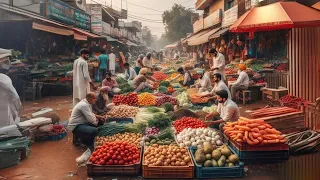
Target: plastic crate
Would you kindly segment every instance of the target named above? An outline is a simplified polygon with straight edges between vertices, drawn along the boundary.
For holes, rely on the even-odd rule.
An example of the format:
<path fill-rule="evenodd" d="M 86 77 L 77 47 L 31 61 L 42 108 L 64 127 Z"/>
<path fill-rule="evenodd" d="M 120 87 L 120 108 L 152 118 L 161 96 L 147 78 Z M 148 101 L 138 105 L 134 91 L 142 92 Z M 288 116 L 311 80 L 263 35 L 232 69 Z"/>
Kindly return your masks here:
<path fill-rule="evenodd" d="M 21 151 L 15 150 L 0 150 L 0 169 L 2 169 L 14 166 L 18 164 L 20 160 L 21 156 Z"/>
<path fill-rule="evenodd" d="M 149 166 L 144 164 L 144 159 L 143 157 L 142 174 L 143 178 L 158 179 L 190 179 L 194 177 L 194 166 L 193 161 L 191 166 Z M 188 150 L 190 157 L 191 157 L 190 153 Z"/>
<path fill-rule="evenodd" d="M 240 159 L 247 163 L 255 163 L 268 162 L 272 163 L 275 162 L 279 162 L 287 160 L 289 157 L 289 150 L 268 151 L 245 151 L 239 150 L 230 140 L 229 143 L 229 147 L 237 154 Z"/>
<path fill-rule="evenodd" d="M 93 164 L 90 162 L 87 163 L 87 175 L 90 176 L 94 176 L 113 175 L 119 175 L 130 176 L 139 175 L 141 171 L 141 164 L 143 156 L 143 149 L 141 148 L 140 156 L 140 160 L 137 164 L 131 165 L 99 165 Z"/>
<path fill-rule="evenodd" d="M 57 141 L 63 139 L 67 134 L 67 132 L 65 132 L 55 135 L 50 135 L 40 136 L 36 136 L 35 139 L 36 142 L 49 141 Z"/>
<path fill-rule="evenodd" d="M 189 148 L 189 149 L 192 156 L 192 159 L 195 165 L 196 178 L 201 178 L 199 179 L 206 178 L 227 178 L 225 177 L 231 178 L 242 177 L 244 174 L 244 163 L 242 162 L 239 163 L 239 166 L 229 167 L 202 167 L 202 166 L 197 164 L 195 160 L 194 154 L 197 149 L 198 148 L 191 148 L 193 147 Z M 232 152 L 233 154 L 237 154 L 230 148 L 229 148 Z"/>
<path fill-rule="evenodd" d="M 122 124 L 127 124 L 131 123 L 131 125 L 134 121 L 134 119 L 132 118 L 107 118 L 107 123 L 114 122 Z"/>

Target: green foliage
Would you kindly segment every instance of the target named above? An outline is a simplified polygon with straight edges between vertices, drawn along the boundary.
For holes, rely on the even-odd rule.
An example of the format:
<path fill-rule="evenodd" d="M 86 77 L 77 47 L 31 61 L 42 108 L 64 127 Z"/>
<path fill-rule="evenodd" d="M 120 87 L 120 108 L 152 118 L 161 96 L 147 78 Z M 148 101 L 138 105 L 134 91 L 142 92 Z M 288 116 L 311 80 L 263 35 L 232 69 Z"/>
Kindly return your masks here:
<path fill-rule="evenodd" d="M 161 107 L 165 109 L 165 112 L 173 111 L 174 110 L 174 106 L 170 103 L 167 102 L 167 103 L 162 104 Z"/>
<path fill-rule="evenodd" d="M 166 81 L 161 81 L 159 84 L 159 86 L 169 87 L 170 86 L 170 82 Z"/>
<path fill-rule="evenodd" d="M 166 25 L 165 30 L 166 28 L 166 37 L 173 42 L 177 41 L 186 36 L 187 33 L 192 33 L 193 31 L 193 25 L 191 24 L 191 20 L 193 13 L 193 11 L 182 6 L 183 5 L 174 4 L 172 8 L 172 9 L 165 11 L 162 16 L 163 22 Z"/>

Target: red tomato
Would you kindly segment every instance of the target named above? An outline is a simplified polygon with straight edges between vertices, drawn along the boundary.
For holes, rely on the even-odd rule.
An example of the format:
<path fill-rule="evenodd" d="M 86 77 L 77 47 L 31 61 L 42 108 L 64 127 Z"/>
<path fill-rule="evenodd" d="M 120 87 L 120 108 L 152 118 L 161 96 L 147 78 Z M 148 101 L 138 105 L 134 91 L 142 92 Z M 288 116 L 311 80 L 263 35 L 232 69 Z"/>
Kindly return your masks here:
<path fill-rule="evenodd" d="M 118 160 L 114 160 L 114 164 L 117 165 L 119 164 Z"/>
<path fill-rule="evenodd" d="M 118 156 L 114 155 L 112 157 L 113 160 L 117 159 L 117 157 Z"/>

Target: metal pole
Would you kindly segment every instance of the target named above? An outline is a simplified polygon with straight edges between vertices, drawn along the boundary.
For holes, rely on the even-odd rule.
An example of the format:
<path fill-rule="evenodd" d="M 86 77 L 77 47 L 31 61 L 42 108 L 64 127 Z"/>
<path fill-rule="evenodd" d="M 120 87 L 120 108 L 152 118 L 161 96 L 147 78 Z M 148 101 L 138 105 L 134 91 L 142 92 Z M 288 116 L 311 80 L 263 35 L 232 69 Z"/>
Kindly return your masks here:
<path fill-rule="evenodd" d="M 112 7 L 112 0 L 111 1 L 111 9 Z"/>
<path fill-rule="evenodd" d="M 121 11 L 122 9 L 122 0 L 121 1 Z"/>

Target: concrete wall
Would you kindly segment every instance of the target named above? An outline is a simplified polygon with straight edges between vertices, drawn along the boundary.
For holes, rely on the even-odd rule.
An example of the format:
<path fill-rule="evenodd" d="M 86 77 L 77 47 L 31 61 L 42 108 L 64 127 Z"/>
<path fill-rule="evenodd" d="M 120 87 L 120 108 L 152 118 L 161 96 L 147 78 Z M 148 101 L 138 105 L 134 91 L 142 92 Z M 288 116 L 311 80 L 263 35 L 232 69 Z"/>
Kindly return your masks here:
<path fill-rule="evenodd" d="M 209 8 L 209 14 L 210 14 L 219 9 L 225 10 L 224 9 L 224 0 L 217 0 L 219 1 L 214 1 L 213 3 Z"/>
<path fill-rule="evenodd" d="M 26 10 L 36 13 L 38 13 L 39 15 L 40 11 L 40 0 L 13 0 L 13 6 L 15 6 L 22 9 Z M 0 0 L 0 4 L 9 4 L 9 0 Z"/>

